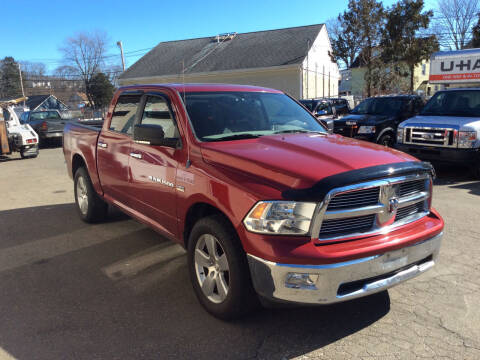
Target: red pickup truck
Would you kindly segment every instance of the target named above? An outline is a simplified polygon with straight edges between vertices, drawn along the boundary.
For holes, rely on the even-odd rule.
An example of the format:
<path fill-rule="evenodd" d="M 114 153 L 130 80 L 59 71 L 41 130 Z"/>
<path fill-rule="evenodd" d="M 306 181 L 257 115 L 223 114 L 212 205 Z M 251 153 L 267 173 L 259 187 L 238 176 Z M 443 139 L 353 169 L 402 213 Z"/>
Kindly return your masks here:
<path fill-rule="evenodd" d="M 194 290 L 201 304 L 213 315 L 226 319 L 243 315 L 261 300 L 314 304 L 328 304 L 376 293 L 425 272 L 433 266 L 439 251 L 444 225 L 442 218 L 431 206 L 433 170 L 430 165 L 399 151 L 378 145 L 331 134 L 299 103 L 281 91 L 249 86 L 210 84 L 166 84 L 122 87 L 116 92 L 102 128 L 68 122 L 64 134 L 64 153 L 70 175 L 74 181 L 75 199 L 80 217 L 87 222 L 101 221 L 106 215 L 108 205 L 114 205 L 131 216 L 187 249 L 188 266 Z"/>

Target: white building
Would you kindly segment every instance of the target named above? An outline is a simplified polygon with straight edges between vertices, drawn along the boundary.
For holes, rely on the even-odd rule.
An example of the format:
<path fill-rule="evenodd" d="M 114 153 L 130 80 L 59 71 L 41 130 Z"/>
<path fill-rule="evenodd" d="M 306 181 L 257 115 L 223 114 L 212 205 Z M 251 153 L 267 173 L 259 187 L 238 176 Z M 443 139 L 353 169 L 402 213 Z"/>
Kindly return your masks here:
<path fill-rule="evenodd" d="M 124 72 L 119 78 L 119 85 L 154 83 L 179 83 L 183 81 L 190 83 L 227 83 L 263 86 L 282 90 L 297 98 L 338 97 L 339 69 L 331 55 L 332 49 L 325 24 L 307 26 L 247 33 L 232 33 L 203 38 L 164 42 L 160 43 Z"/>

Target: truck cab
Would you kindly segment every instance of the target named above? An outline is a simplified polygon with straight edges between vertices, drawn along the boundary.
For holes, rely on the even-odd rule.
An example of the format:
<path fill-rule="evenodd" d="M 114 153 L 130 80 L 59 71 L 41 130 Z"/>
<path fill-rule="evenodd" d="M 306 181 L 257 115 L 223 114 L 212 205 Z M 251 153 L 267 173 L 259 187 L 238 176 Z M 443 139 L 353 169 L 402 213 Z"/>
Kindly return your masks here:
<path fill-rule="evenodd" d="M 397 132 L 397 148 L 414 156 L 421 159 L 439 163 L 461 163 L 474 170 L 476 175 L 480 177 L 480 158 L 479 154 L 480 144 L 480 88 L 461 88 L 439 91 L 431 98 L 419 114 L 401 123 Z"/>

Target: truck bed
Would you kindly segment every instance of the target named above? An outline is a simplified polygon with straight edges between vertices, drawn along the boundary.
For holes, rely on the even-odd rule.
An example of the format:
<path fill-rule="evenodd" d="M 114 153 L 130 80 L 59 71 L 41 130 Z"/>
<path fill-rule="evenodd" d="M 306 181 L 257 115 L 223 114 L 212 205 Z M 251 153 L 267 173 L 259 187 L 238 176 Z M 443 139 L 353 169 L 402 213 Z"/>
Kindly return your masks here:
<path fill-rule="evenodd" d="M 85 163 L 93 185 L 97 193 L 101 194 L 102 190 L 100 185 L 96 163 L 97 147 L 97 142 L 103 123 L 92 123 L 86 124 L 76 121 L 66 123 L 64 130 L 63 139 L 63 149 L 67 164 L 68 173 L 71 178 L 73 178 L 74 172 L 78 166 L 77 162 L 82 161 Z M 71 154 L 77 154 L 74 156 Z"/>

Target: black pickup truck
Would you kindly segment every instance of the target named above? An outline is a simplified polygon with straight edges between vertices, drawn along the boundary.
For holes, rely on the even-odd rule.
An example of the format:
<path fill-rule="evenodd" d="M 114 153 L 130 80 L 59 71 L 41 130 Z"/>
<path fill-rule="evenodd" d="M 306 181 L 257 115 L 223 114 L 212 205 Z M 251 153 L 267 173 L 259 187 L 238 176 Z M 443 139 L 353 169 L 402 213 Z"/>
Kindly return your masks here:
<path fill-rule="evenodd" d="M 72 120 L 63 118 L 58 110 L 48 110 L 44 111 L 28 111 L 21 114 L 20 123 L 25 124 L 29 124 L 39 136 L 40 144 L 44 144 L 49 141 L 56 141 L 61 142 L 62 140 L 64 128 L 65 124 Z"/>
<path fill-rule="evenodd" d="M 349 137 L 356 138 L 380 144 L 391 147 L 395 144 L 398 125 L 403 121 L 416 115 L 423 108 L 424 103 L 421 97 L 416 95 L 398 95 L 396 96 L 387 96 L 367 98 L 354 108 L 349 115 L 334 121 L 334 133 Z"/>

